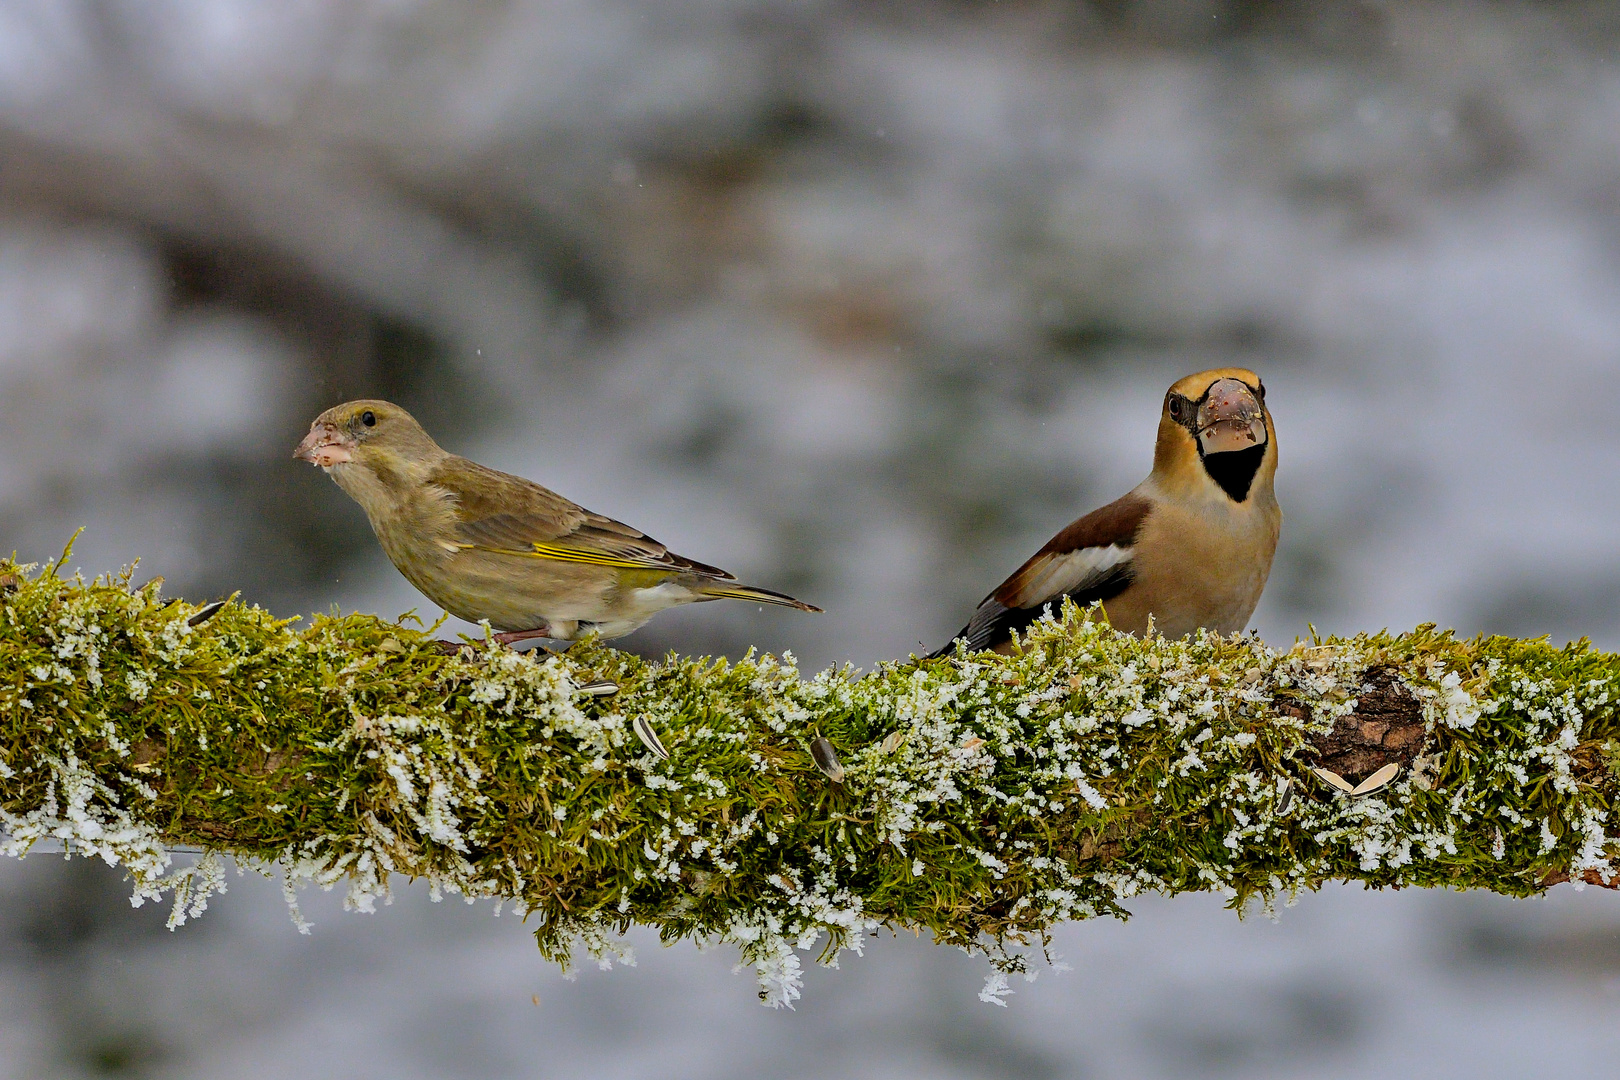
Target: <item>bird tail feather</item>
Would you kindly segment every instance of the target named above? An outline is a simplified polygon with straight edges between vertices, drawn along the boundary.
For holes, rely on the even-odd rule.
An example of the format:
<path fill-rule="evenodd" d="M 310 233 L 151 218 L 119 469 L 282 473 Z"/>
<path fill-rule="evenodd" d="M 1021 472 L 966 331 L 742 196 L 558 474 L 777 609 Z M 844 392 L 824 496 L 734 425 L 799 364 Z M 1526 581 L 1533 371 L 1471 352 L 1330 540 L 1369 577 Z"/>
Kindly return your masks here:
<path fill-rule="evenodd" d="M 763 588 L 729 583 L 716 583 L 702 585 L 698 590 L 706 598 L 730 598 L 791 607 L 808 612 L 822 612 L 823 609 L 796 599 L 788 595 Z"/>

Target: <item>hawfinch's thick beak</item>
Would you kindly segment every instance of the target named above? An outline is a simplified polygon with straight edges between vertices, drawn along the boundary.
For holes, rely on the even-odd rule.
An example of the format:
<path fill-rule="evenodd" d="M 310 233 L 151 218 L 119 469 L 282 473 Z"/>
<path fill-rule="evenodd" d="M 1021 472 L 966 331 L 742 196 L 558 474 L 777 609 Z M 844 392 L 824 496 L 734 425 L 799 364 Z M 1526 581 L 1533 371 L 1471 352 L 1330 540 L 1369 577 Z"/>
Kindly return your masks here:
<path fill-rule="evenodd" d="M 1244 449 L 1265 444 L 1268 438 L 1263 410 L 1253 390 L 1238 379 L 1221 379 L 1212 385 L 1199 408 L 1197 419 L 1197 436 L 1203 455 L 1208 455 Z"/>
<path fill-rule="evenodd" d="M 327 468 L 350 461 L 355 444 L 355 439 L 340 432 L 333 424 L 317 422 L 295 450 L 295 458 L 307 461 L 320 467 Z"/>

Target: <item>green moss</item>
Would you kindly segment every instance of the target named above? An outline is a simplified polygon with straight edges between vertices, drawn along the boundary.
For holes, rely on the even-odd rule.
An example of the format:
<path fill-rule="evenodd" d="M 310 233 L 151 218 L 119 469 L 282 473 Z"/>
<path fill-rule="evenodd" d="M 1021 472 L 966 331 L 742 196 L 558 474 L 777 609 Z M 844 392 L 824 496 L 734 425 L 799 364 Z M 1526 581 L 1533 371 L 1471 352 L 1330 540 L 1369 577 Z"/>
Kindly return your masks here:
<path fill-rule="evenodd" d="M 797 997 L 797 948 L 823 944 L 829 957 L 880 926 L 921 930 L 1012 967 L 1061 920 L 1112 913 L 1137 893 L 1224 890 L 1239 909 L 1336 880 L 1533 894 L 1553 879 L 1609 874 L 1620 658 L 1577 645 L 1490 638 L 1462 641 L 1429 627 L 1272 650 L 1255 638 L 1131 639 L 1074 613 L 1036 625 L 1016 656 L 966 655 L 800 677 L 790 658 L 643 660 L 588 641 L 557 657 L 485 647 L 446 657 L 422 630 L 362 615 L 316 617 L 306 627 L 233 602 L 200 626 L 187 625 L 197 608 L 118 578 L 85 582 L 0 562 L 0 732 L 0 817 L 15 855 L 47 837 L 127 866 L 140 899 L 174 890 L 177 922 L 202 911 L 225 853 L 296 883 L 345 884 L 352 905 L 368 909 L 395 874 L 427 878 L 438 888 L 513 904 L 532 919 L 542 952 L 565 963 L 577 945 L 611 956 L 617 933 L 634 924 L 656 926 L 666 941 L 692 937 L 738 943 L 776 1005 Z M 1352 708 L 1366 670 L 1389 665 L 1422 701 L 1433 732 L 1419 767 L 1369 798 L 1339 798 L 1307 770 L 1306 739 Z M 807 751 L 817 734 L 832 741 L 846 770 L 844 784 L 828 782 Z M 631 732 L 631 717 L 645 717 L 672 755 L 664 762 Z M 206 850 L 197 866 L 172 870 L 167 849 L 181 844 Z M 620 684 L 616 697 L 589 698 L 575 688 L 598 678 Z"/>

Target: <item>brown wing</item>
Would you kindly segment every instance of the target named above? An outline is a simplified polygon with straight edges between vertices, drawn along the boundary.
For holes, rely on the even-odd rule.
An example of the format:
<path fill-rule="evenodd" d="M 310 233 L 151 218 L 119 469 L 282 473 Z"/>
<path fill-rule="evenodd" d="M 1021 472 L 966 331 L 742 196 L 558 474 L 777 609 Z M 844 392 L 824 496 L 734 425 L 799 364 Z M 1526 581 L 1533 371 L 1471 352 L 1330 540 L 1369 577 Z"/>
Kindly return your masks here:
<path fill-rule="evenodd" d="M 639 569 L 669 569 L 725 580 L 735 579 L 723 570 L 679 556 L 651 537 L 623 523 L 589 511 L 532 481 L 485 467 L 465 459 L 451 457 L 428 479 L 455 497 L 458 516 L 458 540 L 466 546 L 521 557 Z"/>
<path fill-rule="evenodd" d="M 1133 581 L 1132 562 L 1136 537 L 1153 504 L 1140 496 L 1128 495 L 1085 516 L 1066 527 L 984 599 L 957 638 L 965 639 L 971 651 L 992 648 L 1009 640 L 1014 630 L 1021 630 L 1037 619 L 1049 605 L 1055 609 L 1066 595 L 1082 607 L 1117 596 Z M 942 655 L 952 650 L 954 641 L 931 655 Z"/>
<path fill-rule="evenodd" d="M 1067 526 L 987 597 L 1011 608 L 1037 607 L 1059 596 L 1083 590 L 1132 558 L 1136 534 L 1153 505 L 1141 496 L 1128 495 L 1081 518 Z"/>

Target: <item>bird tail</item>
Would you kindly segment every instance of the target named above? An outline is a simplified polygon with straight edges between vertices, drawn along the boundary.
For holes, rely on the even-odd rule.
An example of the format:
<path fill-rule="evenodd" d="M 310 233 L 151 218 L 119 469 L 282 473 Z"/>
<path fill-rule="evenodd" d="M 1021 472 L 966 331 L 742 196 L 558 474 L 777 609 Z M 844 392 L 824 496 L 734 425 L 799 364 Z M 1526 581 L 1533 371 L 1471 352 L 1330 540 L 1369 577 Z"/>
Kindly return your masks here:
<path fill-rule="evenodd" d="M 821 608 L 804 602 L 782 593 L 762 588 L 731 583 L 714 582 L 700 585 L 697 591 L 705 598 L 730 598 L 791 607 L 808 612 L 823 612 Z"/>

